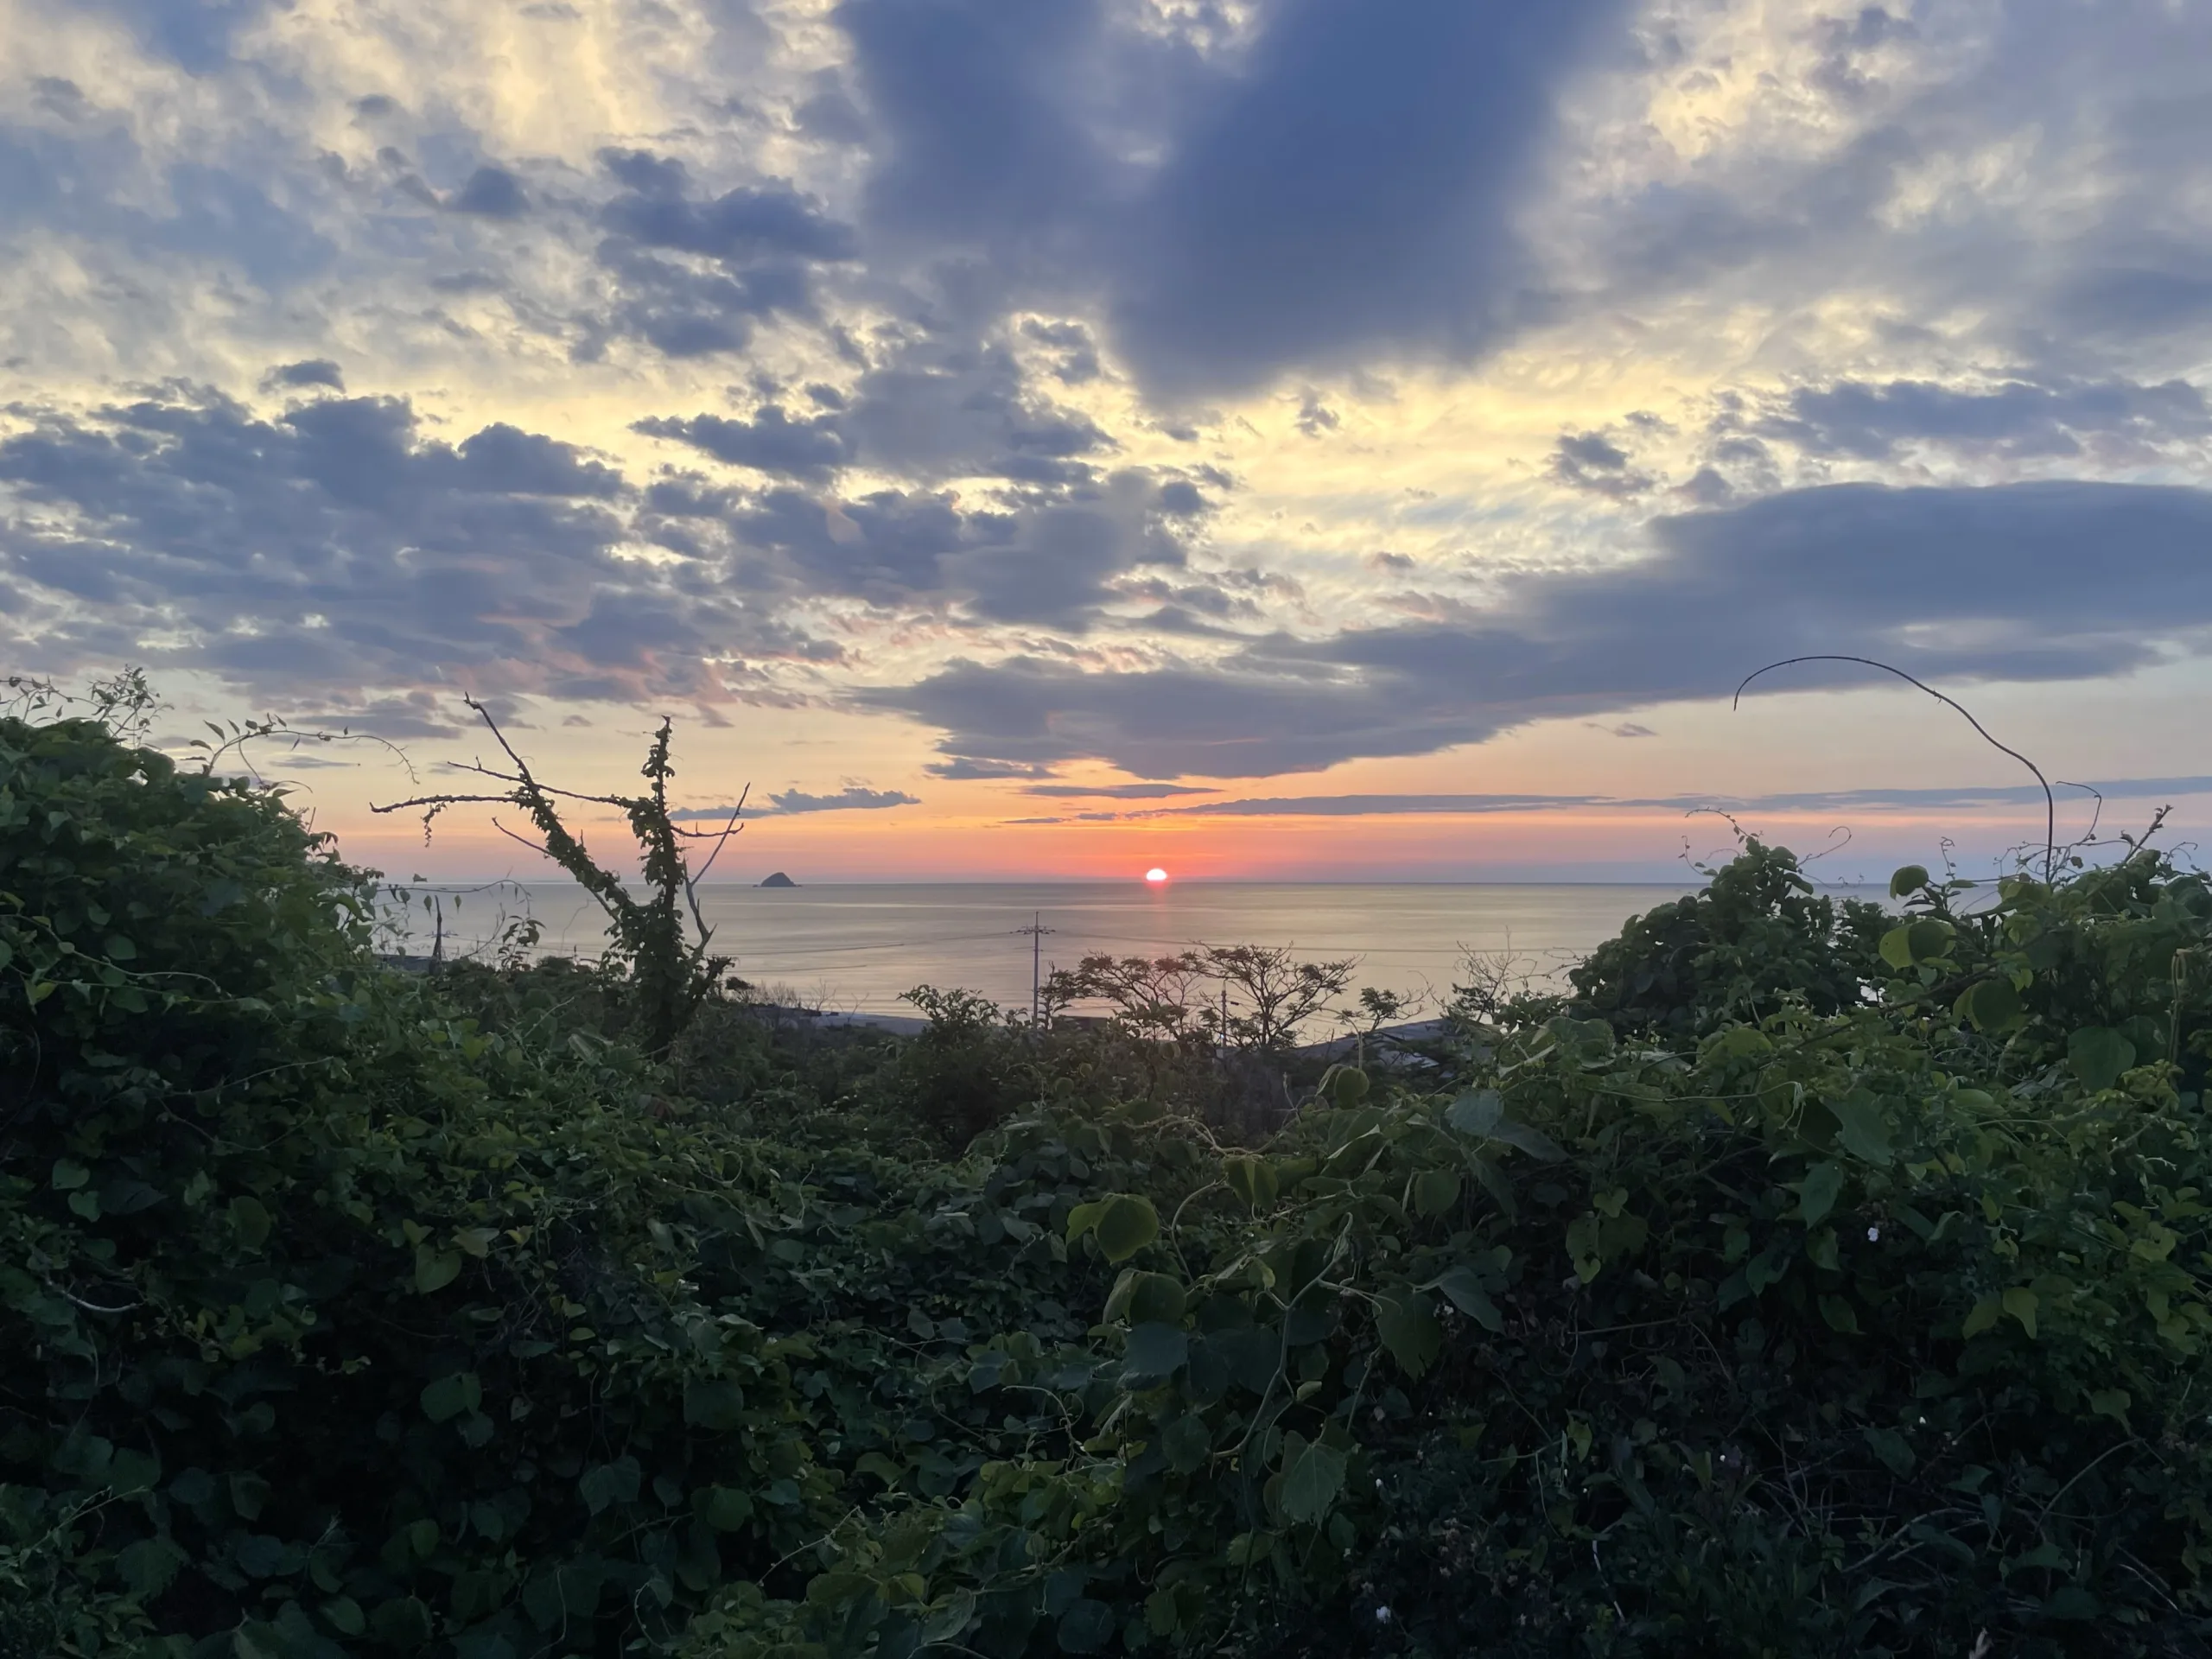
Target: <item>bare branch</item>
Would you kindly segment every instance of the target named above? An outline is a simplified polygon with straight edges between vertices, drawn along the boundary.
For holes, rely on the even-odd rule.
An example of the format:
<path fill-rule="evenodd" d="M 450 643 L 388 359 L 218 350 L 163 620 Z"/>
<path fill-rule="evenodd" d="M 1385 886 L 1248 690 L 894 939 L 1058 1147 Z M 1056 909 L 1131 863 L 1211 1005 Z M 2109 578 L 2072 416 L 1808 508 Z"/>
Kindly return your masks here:
<path fill-rule="evenodd" d="M 749 783 L 744 786 L 727 823 L 715 839 L 715 844 L 704 863 L 693 879 L 695 882 L 705 879 L 730 837 L 742 827 L 740 821 L 749 791 Z M 693 838 L 705 838 L 703 833 Z M 690 835 L 679 830 L 677 833 Z"/>
<path fill-rule="evenodd" d="M 1816 653 L 1785 659 L 1763 666 L 1740 682 L 1732 700 L 1732 709 L 1739 707 L 1742 692 L 1755 678 L 1775 670 L 1803 663 L 1821 661 L 1847 662 L 1872 667 L 1897 677 L 1958 712 L 1987 743 L 2029 769 L 2041 787 L 2046 799 L 2046 883 L 2055 880 L 2056 851 L 2055 798 L 2050 781 L 2031 760 L 1995 739 L 1965 706 L 1902 670 L 1875 659 L 1849 654 Z"/>
<path fill-rule="evenodd" d="M 517 768 L 524 782 L 534 785 L 527 765 L 507 741 L 486 706 L 466 693 L 463 697 L 464 704 L 477 714 Z"/>
<path fill-rule="evenodd" d="M 626 810 L 635 804 L 635 798 L 587 794 L 540 783 L 527 773 L 519 775 L 503 773 L 475 763 L 448 762 L 452 769 L 468 772 L 551 796 Z"/>
<path fill-rule="evenodd" d="M 512 796 L 467 795 L 436 795 L 415 798 L 383 805 L 370 804 L 372 813 L 386 814 L 404 810 L 476 804 L 512 804 Z"/>
<path fill-rule="evenodd" d="M 493 818 L 493 827 L 509 838 L 542 855 L 550 856 L 549 849 L 542 843 L 533 842 L 501 824 L 497 818 Z"/>

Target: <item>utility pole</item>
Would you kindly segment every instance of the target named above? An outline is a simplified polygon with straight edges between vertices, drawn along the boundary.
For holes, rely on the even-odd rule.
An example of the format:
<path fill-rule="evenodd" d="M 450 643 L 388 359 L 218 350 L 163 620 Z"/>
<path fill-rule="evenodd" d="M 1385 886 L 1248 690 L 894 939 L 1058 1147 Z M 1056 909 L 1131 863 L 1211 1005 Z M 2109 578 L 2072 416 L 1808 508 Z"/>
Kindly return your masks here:
<path fill-rule="evenodd" d="M 1032 1023 L 1033 1031 L 1039 1024 L 1039 996 L 1041 979 L 1041 938 L 1046 935 L 1057 931 L 1041 925 L 1041 912 L 1033 912 L 1033 924 L 1030 927 L 1014 930 L 1015 934 L 1030 936 L 1033 940 Z"/>

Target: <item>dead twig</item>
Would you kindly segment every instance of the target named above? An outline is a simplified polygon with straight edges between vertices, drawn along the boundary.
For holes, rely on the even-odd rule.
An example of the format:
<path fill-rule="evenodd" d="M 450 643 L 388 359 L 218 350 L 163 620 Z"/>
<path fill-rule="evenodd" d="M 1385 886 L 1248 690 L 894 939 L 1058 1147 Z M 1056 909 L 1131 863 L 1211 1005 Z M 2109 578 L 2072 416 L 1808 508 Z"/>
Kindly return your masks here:
<path fill-rule="evenodd" d="M 1739 683 L 1732 700 L 1732 710 L 1738 707 L 1745 689 L 1761 676 L 1782 668 L 1809 662 L 1847 662 L 1875 668 L 1901 679 L 1958 712 L 1987 743 L 2025 766 L 2037 780 L 2046 800 L 2046 883 L 2055 880 L 2056 849 L 2055 798 L 2050 781 L 2031 760 L 1996 739 L 1966 707 L 1905 671 L 1876 659 L 1841 653 L 1813 653 L 1771 663 L 1746 676 Z"/>

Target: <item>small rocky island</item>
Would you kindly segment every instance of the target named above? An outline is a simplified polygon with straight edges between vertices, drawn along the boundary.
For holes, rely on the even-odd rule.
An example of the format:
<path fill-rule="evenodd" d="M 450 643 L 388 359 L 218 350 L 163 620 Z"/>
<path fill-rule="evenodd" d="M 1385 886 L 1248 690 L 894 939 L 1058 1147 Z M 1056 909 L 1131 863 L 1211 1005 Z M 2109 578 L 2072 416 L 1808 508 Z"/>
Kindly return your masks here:
<path fill-rule="evenodd" d="M 782 871 L 777 871 L 757 884 L 760 888 L 793 888 L 799 885 Z"/>

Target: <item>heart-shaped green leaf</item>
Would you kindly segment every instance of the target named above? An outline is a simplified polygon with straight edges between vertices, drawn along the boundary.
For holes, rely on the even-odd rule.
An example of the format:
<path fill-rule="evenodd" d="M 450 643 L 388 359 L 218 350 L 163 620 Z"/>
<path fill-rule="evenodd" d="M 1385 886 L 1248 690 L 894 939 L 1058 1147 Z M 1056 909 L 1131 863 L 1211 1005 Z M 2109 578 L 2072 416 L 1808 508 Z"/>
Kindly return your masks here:
<path fill-rule="evenodd" d="M 1284 1517 L 1295 1524 L 1313 1524 L 1322 1519 L 1341 1491 L 1347 1466 L 1346 1453 L 1317 1440 L 1301 1444 L 1288 1451 L 1278 1504 Z"/>
<path fill-rule="evenodd" d="M 2113 1087 L 2125 1071 L 2135 1064 L 2135 1046 L 2117 1030 L 2103 1027 L 2080 1028 L 2070 1034 L 2068 1045 L 2068 1063 L 2085 1088 L 2096 1092 Z"/>
<path fill-rule="evenodd" d="M 1808 1171 L 1800 1191 L 1800 1217 L 1808 1228 L 1815 1226 L 1830 1213 L 1842 1188 L 1844 1171 L 1835 1162 L 1825 1160 L 1814 1166 Z"/>
<path fill-rule="evenodd" d="M 2009 1030 L 2019 1022 L 2024 1011 L 2020 995 L 2008 978 L 1986 979 L 1969 988 L 1959 999 L 1954 1011 L 1969 1020 L 1978 1031 L 1993 1033 Z"/>

